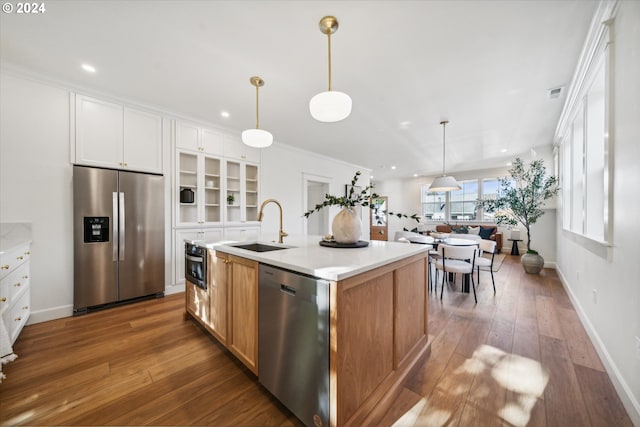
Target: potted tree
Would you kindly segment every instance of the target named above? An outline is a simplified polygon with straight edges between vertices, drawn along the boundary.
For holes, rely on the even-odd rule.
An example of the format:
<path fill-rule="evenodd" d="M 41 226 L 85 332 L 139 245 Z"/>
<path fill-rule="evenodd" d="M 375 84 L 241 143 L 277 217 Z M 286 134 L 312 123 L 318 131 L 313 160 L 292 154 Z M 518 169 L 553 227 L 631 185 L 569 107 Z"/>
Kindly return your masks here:
<path fill-rule="evenodd" d="M 545 201 L 555 196 L 559 190 L 557 186 L 557 176 L 547 176 L 543 160 L 535 160 L 526 166 L 521 158 L 516 158 L 509 172 L 509 177 L 500 179 L 500 188 L 495 199 L 483 200 L 479 202 L 488 210 L 494 212 L 498 224 L 508 224 L 512 226 L 520 224 L 526 229 L 527 239 L 527 252 L 521 258 L 521 262 L 526 273 L 538 274 L 544 266 L 544 259 L 536 251 L 531 248 L 531 227 L 544 213 L 543 208 Z"/>
<path fill-rule="evenodd" d="M 357 190 L 356 184 L 362 172 L 357 171 L 352 180 L 348 193 L 344 196 L 338 197 L 326 193 L 324 203 L 316 204 L 314 209 L 308 211 L 303 215 L 307 218 L 315 212 L 329 206 L 338 206 L 342 207 L 341 211 L 334 217 L 332 224 L 332 231 L 334 240 L 338 243 L 345 244 L 356 244 L 361 234 L 362 226 L 360 218 L 357 214 L 355 207 L 360 206 L 375 209 L 377 205 L 373 203 L 379 196 L 373 192 L 373 185 L 369 185 L 361 190 Z M 390 216 L 395 216 L 399 218 L 409 218 L 419 222 L 420 218 L 417 214 L 409 215 L 391 212 L 385 210 L 383 213 Z"/>

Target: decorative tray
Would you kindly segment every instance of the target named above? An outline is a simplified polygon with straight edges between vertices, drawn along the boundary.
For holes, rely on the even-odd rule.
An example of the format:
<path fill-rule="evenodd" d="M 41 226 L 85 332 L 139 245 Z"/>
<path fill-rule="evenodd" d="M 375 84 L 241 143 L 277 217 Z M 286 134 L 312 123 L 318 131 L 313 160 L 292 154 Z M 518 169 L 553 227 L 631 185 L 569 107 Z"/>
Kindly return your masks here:
<path fill-rule="evenodd" d="M 335 241 L 328 240 L 324 240 L 324 239 L 319 242 L 320 246 L 336 248 L 360 248 L 369 246 L 369 241 L 363 241 L 361 240 L 354 243 L 339 243 Z"/>

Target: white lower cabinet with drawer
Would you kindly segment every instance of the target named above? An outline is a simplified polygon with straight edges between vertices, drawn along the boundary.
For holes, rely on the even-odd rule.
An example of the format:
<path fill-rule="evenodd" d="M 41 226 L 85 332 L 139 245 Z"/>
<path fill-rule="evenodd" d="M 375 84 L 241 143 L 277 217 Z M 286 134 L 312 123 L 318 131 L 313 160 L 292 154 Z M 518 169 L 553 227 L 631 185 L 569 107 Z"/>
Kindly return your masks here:
<path fill-rule="evenodd" d="M 30 246 L 30 242 L 16 247 L 2 253 L 0 264 L 0 313 L 12 345 L 17 338 L 28 319 L 31 311 L 30 302 L 30 264 L 29 259 L 31 255 Z"/>

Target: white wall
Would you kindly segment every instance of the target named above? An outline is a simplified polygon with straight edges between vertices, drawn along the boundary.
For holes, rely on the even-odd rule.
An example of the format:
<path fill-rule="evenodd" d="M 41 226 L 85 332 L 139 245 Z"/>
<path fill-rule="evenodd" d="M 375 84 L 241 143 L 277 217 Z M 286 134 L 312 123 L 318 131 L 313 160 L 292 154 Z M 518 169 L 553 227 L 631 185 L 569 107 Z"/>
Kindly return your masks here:
<path fill-rule="evenodd" d="M 48 310 L 53 316 L 60 317 L 70 314 L 73 297 L 72 169 L 69 159 L 69 93 L 65 90 L 2 74 L 0 78 L 1 131 L 0 136 L 0 222 L 32 222 L 31 290 L 32 310 L 31 323 L 37 320 L 43 310 Z"/>
<path fill-rule="evenodd" d="M 303 180 L 303 175 L 314 175 L 325 178 L 329 183 L 330 194 L 337 196 L 345 195 L 345 186 L 350 183 L 356 171 L 363 172 L 357 184 L 364 188 L 369 182 L 370 171 L 361 167 L 291 147 L 287 145 L 274 143 L 269 149 L 262 150 L 262 172 L 261 195 L 262 199 L 275 198 L 283 205 L 283 221 L 285 225 L 285 231 L 291 235 L 304 233 L 304 222 L 308 220 L 303 215 L 306 210 L 306 203 Z M 266 207 L 261 229 L 263 234 L 277 236 L 278 226 L 278 211 L 275 205 Z M 365 208 L 362 212 L 363 228 L 363 239 L 369 239 L 369 210 Z M 333 218 L 335 214 L 339 211 L 339 207 L 330 207 L 329 212 L 329 218 Z"/>
<path fill-rule="evenodd" d="M 613 175 L 613 245 L 608 249 L 603 247 L 590 249 L 591 244 L 562 229 L 561 222 L 562 215 L 558 215 L 558 268 L 564 283 L 635 424 L 640 426 L 640 357 L 636 349 L 636 337 L 640 337 L 640 251 L 639 247 L 640 223 L 638 216 L 640 212 L 640 170 L 638 166 L 640 155 L 640 68 L 640 2 L 632 1 L 622 1 L 614 23 L 614 43 L 613 142 L 614 170 Z M 595 302 L 593 296 L 594 289 L 598 295 Z"/>

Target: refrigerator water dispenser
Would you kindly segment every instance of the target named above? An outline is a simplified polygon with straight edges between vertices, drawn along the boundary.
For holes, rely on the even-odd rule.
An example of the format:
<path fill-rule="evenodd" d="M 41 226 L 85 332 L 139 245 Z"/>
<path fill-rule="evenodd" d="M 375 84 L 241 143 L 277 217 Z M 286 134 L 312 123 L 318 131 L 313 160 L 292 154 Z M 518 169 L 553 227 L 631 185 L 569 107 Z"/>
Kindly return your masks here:
<path fill-rule="evenodd" d="M 84 243 L 109 242 L 109 217 L 84 217 Z"/>

